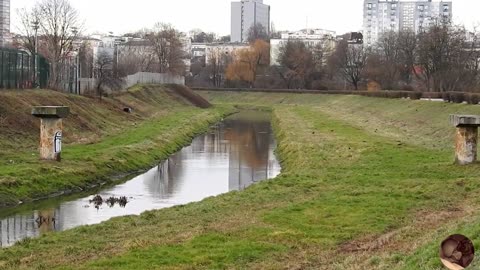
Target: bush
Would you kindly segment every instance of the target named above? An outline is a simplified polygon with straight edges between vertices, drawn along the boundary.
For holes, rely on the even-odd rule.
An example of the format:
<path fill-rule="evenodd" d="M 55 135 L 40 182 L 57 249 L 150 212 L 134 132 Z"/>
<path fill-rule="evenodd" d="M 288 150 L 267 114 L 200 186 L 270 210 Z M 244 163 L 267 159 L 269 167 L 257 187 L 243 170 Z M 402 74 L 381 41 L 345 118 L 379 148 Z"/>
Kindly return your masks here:
<path fill-rule="evenodd" d="M 422 98 L 422 92 L 410 92 L 408 95 L 411 100 L 418 100 Z"/>
<path fill-rule="evenodd" d="M 446 92 L 442 93 L 441 92 L 441 97 L 444 101 L 449 102 L 451 101 L 450 94 Z"/>
<path fill-rule="evenodd" d="M 466 100 L 465 95 L 464 93 L 460 92 L 450 92 L 449 94 L 449 98 L 451 102 L 458 103 L 462 103 Z"/>
<path fill-rule="evenodd" d="M 480 95 L 478 94 L 477 94 L 472 93 L 468 94 L 466 100 L 469 103 L 467 104 L 471 104 L 478 105 L 480 101 Z"/>

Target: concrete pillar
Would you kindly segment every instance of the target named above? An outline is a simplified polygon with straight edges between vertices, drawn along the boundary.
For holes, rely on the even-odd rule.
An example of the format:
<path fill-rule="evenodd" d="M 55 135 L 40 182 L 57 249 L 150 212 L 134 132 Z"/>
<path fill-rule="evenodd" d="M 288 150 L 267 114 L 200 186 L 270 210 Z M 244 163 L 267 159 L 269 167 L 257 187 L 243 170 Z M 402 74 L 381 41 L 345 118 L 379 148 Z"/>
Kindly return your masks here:
<path fill-rule="evenodd" d="M 62 139 L 63 126 L 62 119 L 68 116 L 69 112 L 69 108 L 61 106 L 43 106 L 39 107 L 34 107 L 31 114 L 41 119 L 40 130 L 40 158 L 44 160 L 48 160 L 61 161 Z"/>
<path fill-rule="evenodd" d="M 457 164 L 464 165 L 474 163 L 477 159 L 477 145 L 478 131 L 478 127 L 466 126 L 458 126 L 456 133 L 456 155 L 455 159 Z"/>
<path fill-rule="evenodd" d="M 480 125 L 480 116 L 466 115 L 451 115 L 450 118 L 451 123 L 457 128 L 456 133 L 456 137 L 455 142 L 456 146 L 455 159 L 455 163 L 459 165 L 466 165 L 474 163 L 477 161 L 477 152 L 478 132 L 478 128 Z"/>

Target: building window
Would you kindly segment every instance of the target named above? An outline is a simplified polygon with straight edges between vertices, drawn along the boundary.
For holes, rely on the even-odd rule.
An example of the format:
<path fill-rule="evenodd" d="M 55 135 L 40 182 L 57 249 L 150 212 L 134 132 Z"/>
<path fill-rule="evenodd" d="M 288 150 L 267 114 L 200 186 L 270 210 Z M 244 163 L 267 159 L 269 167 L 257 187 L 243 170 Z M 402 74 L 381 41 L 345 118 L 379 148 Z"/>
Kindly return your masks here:
<path fill-rule="evenodd" d="M 367 6 L 368 10 L 371 10 L 373 6 L 373 4 L 372 3 L 368 3 Z"/>
<path fill-rule="evenodd" d="M 449 6 L 444 4 L 443 6 L 443 10 L 444 12 L 448 12 L 449 10 Z"/>
<path fill-rule="evenodd" d="M 425 10 L 425 6 L 423 5 L 419 5 L 418 8 L 419 11 L 423 12 Z"/>

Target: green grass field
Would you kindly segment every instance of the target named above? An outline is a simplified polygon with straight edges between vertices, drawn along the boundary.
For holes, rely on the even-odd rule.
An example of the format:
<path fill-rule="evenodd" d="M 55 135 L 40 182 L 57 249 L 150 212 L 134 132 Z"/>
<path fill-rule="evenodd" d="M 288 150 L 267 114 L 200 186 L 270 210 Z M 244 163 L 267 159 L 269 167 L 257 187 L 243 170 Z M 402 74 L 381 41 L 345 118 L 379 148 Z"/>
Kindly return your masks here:
<path fill-rule="evenodd" d="M 453 165 L 453 127 L 449 126 L 448 115 L 452 113 L 480 114 L 480 106 L 346 96 L 245 93 L 200 93 L 224 109 L 232 105 L 269 107 L 273 112 L 273 123 L 279 144 L 277 151 L 282 164 L 282 174 L 275 179 L 257 184 L 241 192 L 233 192 L 196 203 L 145 213 L 140 216 L 116 218 L 98 225 L 81 227 L 61 233 L 50 233 L 38 239 L 28 239 L 11 248 L 0 250 L 0 268 L 11 269 L 442 269 L 437 253 L 440 242 L 450 234 L 464 233 L 472 239 L 477 250 L 480 246 L 480 199 L 480 168 L 478 164 L 462 167 Z M 123 152 L 121 147 L 111 149 L 110 155 Z M 87 148 L 79 147 L 70 153 L 83 153 Z M 477 258 L 472 269 L 480 266 Z M 180 122 L 187 115 L 177 115 Z"/>

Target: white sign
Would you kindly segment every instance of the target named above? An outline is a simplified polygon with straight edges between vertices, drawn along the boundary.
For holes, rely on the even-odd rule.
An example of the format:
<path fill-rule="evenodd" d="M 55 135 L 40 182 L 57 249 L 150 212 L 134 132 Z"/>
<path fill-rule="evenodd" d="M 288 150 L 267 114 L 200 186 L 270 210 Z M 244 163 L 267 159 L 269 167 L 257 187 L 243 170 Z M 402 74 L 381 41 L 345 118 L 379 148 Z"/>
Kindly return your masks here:
<path fill-rule="evenodd" d="M 63 132 L 59 131 L 55 133 L 54 140 L 54 153 L 56 154 L 61 152 L 62 142 L 62 133 Z"/>

